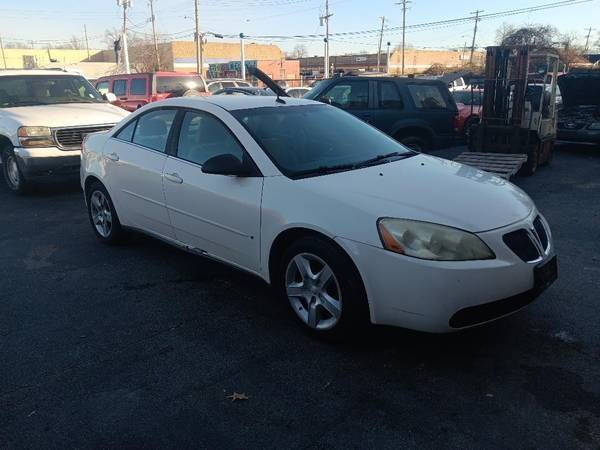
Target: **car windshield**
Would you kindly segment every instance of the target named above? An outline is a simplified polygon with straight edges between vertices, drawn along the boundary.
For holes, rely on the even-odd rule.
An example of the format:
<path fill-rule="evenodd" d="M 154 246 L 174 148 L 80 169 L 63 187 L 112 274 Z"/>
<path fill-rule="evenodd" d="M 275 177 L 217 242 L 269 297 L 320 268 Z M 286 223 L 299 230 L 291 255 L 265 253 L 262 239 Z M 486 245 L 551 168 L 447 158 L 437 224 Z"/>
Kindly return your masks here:
<path fill-rule="evenodd" d="M 0 76 L 0 108 L 8 108 L 22 106 L 29 106 L 72 103 L 101 103 L 105 101 L 99 92 L 84 78 L 80 76 L 58 75 L 18 75 L 16 76 Z"/>
<path fill-rule="evenodd" d="M 467 105 L 481 105 L 483 95 L 481 91 L 472 91 L 468 90 L 466 91 L 456 91 L 452 93 L 453 96 L 456 103 L 461 103 Z"/>
<path fill-rule="evenodd" d="M 352 170 L 372 164 L 380 164 L 416 154 L 391 138 L 348 113 L 327 105 L 305 105 L 301 106 L 272 107 L 235 110 L 231 112 L 255 139 L 271 159 L 284 174 L 291 178 L 314 176 L 345 170 Z"/>
<path fill-rule="evenodd" d="M 195 90 L 201 92 L 205 92 L 205 87 L 204 82 L 200 76 L 194 75 L 189 76 L 157 76 L 157 85 L 156 89 L 157 93 L 162 94 L 166 93 L 184 95 L 182 94 L 189 90 Z"/>

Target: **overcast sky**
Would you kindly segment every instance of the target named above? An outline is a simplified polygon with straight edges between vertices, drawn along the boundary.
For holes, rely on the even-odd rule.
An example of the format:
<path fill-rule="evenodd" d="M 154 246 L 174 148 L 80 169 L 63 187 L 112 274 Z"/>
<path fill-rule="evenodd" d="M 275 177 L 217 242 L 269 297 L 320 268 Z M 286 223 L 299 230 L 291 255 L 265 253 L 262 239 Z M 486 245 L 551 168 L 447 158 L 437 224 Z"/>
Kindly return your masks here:
<path fill-rule="evenodd" d="M 25 2 L 2 0 L 0 4 L 0 32 L 5 41 L 15 40 L 69 39 L 72 35 L 83 36 L 83 26 L 87 25 L 91 47 L 105 47 L 102 39 L 105 29 L 122 26 L 121 13 L 115 0 L 29 0 Z M 298 35 L 325 33 L 319 23 L 319 16 L 324 10 L 325 0 L 200 0 L 201 30 L 227 34 L 266 35 Z M 555 25 L 562 32 L 575 32 L 584 41 L 587 27 L 592 26 L 599 30 L 600 0 L 530 13 L 480 21 L 477 44 L 481 46 L 494 44 L 496 31 L 504 22 L 519 25 L 535 23 Z M 330 0 L 330 12 L 334 14 L 330 22 L 330 33 L 378 29 L 381 25 L 381 16 L 385 16 L 387 25 L 391 27 L 402 25 L 401 7 L 394 4 L 397 0 Z M 505 0 L 501 2 L 485 0 L 479 3 L 473 0 L 413 0 L 407 15 L 407 25 L 464 17 L 477 8 L 484 10 L 484 14 L 551 3 L 558 0 Z M 194 0 L 154 0 L 159 33 L 180 33 L 181 39 L 190 39 L 193 31 Z M 407 42 L 417 47 L 458 47 L 471 42 L 473 26 L 471 22 L 455 26 L 407 32 Z M 378 35 L 331 38 L 331 55 L 365 50 L 376 52 Z M 148 0 L 135 0 L 130 12 L 132 30 L 150 33 Z M 323 54 L 322 38 L 303 41 L 311 54 Z M 389 40 L 394 47 L 401 42 L 401 33 L 384 33 L 384 43 Z M 298 41 L 275 41 L 271 41 L 289 52 Z M 594 42 L 598 36 L 598 31 L 593 31 Z"/>

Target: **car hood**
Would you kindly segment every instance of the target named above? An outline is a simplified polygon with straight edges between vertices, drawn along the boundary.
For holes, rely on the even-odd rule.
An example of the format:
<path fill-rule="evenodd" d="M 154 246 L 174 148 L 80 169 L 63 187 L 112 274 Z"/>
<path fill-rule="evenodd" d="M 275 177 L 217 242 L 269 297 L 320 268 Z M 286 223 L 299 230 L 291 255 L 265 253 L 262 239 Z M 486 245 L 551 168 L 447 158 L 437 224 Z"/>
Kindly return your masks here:
<path fill-rule="evenodd" d="M 58 127 L 79 126 L 103 124 L 113 124 L 120 121 L 130 113 L 109 103 L 99 103 L 95 104 L 91 103 L 82 104 L 71 103 L 67 104 L 46 105 L 8 108 L 0 110 L 24 126 L 44 126 L 53 128 Z"/>
<path fill-rule="evenodd" d="M 385 217 L 405 218 L 442 224 L 474 232 L 481 232 L 505 226 L 527 217 L 534 207 L 532 200 L 520 189 L 508 181 L 477 169 L 451 161 L 426 155 L 418 155 L 407 159 L 362 169 L 300 180 L 317 195 L 329 197 L 333 203 L 340 200 L 349 207 L 366 212 L 374 219 Z"/>
<path fill-rule="evenodd" d="M 557 82 L 561 93 L 563 106 L 600 105 L 600 71 L 595 70 L 593 71 L 572 72 L 558 77 Z"/>

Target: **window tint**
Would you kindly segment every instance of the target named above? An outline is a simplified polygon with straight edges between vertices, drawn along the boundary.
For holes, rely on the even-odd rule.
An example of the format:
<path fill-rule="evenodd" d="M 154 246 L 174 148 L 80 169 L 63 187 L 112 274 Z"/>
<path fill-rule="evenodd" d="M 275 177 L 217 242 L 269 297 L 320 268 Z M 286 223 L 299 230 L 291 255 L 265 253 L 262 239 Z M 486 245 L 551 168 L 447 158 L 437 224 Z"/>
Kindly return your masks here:
<path fill-rule="evenodd" d="M 115 80 L 113 84 L 113 92 L 117 97 L 126 95 L 126 85 L 127 81 L 125 80 Z"/>
<path fill-rule="evenodd" d="M 105 94 L 109 92 L 109 82 L 107 81 L 103 81 L 101 82 L 100 82 L 96 85 L 96 89 L 102 94 Z"/>
<path fill-rule="evenodd" d="M 236 87 L 236 84 L 233 82 L 223 82 L 221 83 L 224 88 L 229 88 Z"/>
<path fill-rule="evenodd" d="M 131 80 L 130 90 L 130 94 L 133 95 L 144 95 L 146 94 L 146 90 L 147 80 L 143 78 L 136 78 Z"/>
<path fill-rule="evenodd" d="M 408 88 L 416 108 L 423 109 L 446 109 L 448 106 L 441 93 L 438 87 L 433 85 L 423 85 L 409 84 Z"/>
<path fill-rule="evenodd" d="M 368 103 L 369 97 L 368 93 L 369 89 L 368 81 L 355 81 L 351 82 L 342 82 L 336 85 L 327 92 L 324 96 L 332 105 L 346 109 L 364 109 L 368 108 Z"/>
<path fill-rule="evenodd" d="M 210 93 L 214 93 L 222 88 L 220 83 L 212 83 L 208 86 L 208 90 Z"/>
<path fill-rule="evenodd" d="M 129 142 L 131 142 L 137 121 L 135 120 L 129 124 L 124 128 L 119 131 L 115 136 L 116 138 Z"/>
<path fill-rule="evenodd" d="M 143 115 L 138 120 L 138 125 L 135 131 L 133 142 L 139 145 L 162 152 L 166 152 L 166 147 L 169 131 L 176 114 L 176 110 L 155 110 L 151 112 Z"/>
<path fill-rule="evenodd" d="M 321 168 L 336 167 L 347 164 L 352 165 L 394 152 L 401 154 L 408 154 L 407 149 L 393 139 L 355 117 L 336 108 L 331 108 L 324 105 L 307 105 L 305 106 L 267 107 L 230 111 L 233 116 L 246 128 L 276 165 L 288 176 L 302 176 L 308 172 L 317 171 Z"/>
<path fill-rule="evenodd" d="M 204 113 L 187 112 L 182 123 L 178 145 L 177 157 L 202 165 L 209 159 L 215 156 L 226 154 L 232 154 L 242 162 L 244 153 L 241 146 L 222 122 L 210 114 Z"/>
<path fill-rule="evenodd" d="M 378 82 L 379 90 L 379 107 L 386 109 L 403 109 L 403 103 L 399 92 L 397 87 L 395 83 L 387 81 L 387 82 Z"/>

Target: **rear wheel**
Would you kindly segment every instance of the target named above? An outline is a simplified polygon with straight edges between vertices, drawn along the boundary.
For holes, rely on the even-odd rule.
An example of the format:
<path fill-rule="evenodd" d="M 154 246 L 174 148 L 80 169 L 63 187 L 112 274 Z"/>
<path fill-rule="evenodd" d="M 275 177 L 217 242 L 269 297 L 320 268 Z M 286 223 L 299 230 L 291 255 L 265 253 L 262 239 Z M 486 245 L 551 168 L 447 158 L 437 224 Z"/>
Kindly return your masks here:
<path fill-rule="evenodd" d="M 368 322 L 369 315 L 366 297 L 360 276 L 349 257 L 339 248 L 324 238 L 309 236 L 298 239 L 286 250 L 281 261 L 277 277 L 275 281 L 282 296 L 287 299 L 296 316 L 307 329 L 319 336 L 335 338 L 347 337 L 351 333 Z"/>
<path fill-rule="evenodd" d="M 399 139 L 400 143 L 412 150 L 423 153 L 429 150 L 428 142 L 424 139 L 418 136 L 406 136 L 408 137 L 403 137 Z"/>
<path fill-rule="evenodd" d="M 88 190 L 87 197 L 88 214 L 92 227 L 97 238 L 102 242 L 110 245 L 118 243 L 122 240 L 124 233 L 117 214 L 109 194 L 103 185 L 98 182 L 94 182 Z"/>
<path fill-rule="evenodd" d="M 3 162 L 2 167 L 4 178 L 8 188 L 14 193 L 18 195 L 26 193 L 28 185 L 26 180 L 18 166 L 17 159 L 12 149 L 5 151 L 2 155 L 2 160 Z"/>

